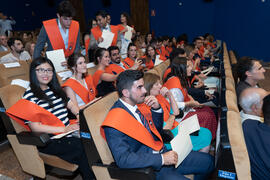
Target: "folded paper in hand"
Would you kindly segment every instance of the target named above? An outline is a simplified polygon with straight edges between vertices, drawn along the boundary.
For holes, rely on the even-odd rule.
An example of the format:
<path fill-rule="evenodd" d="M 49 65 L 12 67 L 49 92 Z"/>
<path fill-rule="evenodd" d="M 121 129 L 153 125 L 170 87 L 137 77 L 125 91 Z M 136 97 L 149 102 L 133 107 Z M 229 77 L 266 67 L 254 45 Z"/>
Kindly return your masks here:
<path fill-rule="evenodd" d="M 56 72 L 59 72 L 65 70 L 65 67 L 60 64 L 66 61 L 63 49 L 59 49 L 57 50 L 47 51 L 46 54 L 47 58 L 51 60 L 55 68 Z"/>
<path fill-rule="evenodd" d="M 178 155 L 178 161 L 176 165 L 175 164 L 176 169 L 191 151 L 193 147 L 190 137 L 190 134 L 199 130 L 200 128 L 197 115 L 194 115 L 190 117 L 181 122 L 178 126 L 178 134 L 173 139 L 170 143 L 171 143 L 172 150 L 176 152 Z"/>
<path fill-rule="evenodd" d="M 114 34 L 112 32 L 108 31 L 103 31 L 102 34 L 103 41 L 98 44 L 98 47 L 105 48 L 106 48 L 110 47 L 114 37 Z"/>

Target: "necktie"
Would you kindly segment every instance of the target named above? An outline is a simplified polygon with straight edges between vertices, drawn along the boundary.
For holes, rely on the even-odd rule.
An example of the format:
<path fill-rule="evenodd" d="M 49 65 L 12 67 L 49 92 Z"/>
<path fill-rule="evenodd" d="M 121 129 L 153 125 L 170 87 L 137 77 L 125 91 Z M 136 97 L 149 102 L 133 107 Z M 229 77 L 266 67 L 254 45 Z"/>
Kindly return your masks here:
<path fill-rule="evenodd" d="M 147 120 L 146 119 L 143 115 L 139 110 L 138 108 L 136 111 L 136 112 L 139 116 L 143 124 L 148 131 L 152 134 L 152 133 L 148 124 Z"/>

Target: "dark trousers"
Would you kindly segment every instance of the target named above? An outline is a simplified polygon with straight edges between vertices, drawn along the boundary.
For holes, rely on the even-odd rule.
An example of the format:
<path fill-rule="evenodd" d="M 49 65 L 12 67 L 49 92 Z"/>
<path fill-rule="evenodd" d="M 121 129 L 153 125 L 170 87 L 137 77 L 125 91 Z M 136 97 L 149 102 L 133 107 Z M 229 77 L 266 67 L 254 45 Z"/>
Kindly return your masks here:
<path fill-rule="evenodd" d="M 94 179 L 94 175 L 91 169 L 88 164 L 88 160 L 84 151 L 83 146 L 80 139 L 79 138 L 71 137 L 64 137 L 60 139 L 55 139 L 51 140 L 49 144 L 45 147 L 39 149 L 40 152 L 48 154 L 57 156 L 62 159 L 74 164 L 76 164 L 79 166 L 78 169 L 83 179 L 88 180 Z"/>
<path fill-rule="evenodd" d="M 193 174 L 195 175 L 194 180 L 201 180 L 206 179 L 209 175 L 214 169 L 214 159 L 212 156 L 207 153 L 198 152 L 192 151 L 178 167 L 176 168 L 173 166 L 163 166 L 160 171 L 156 171 L 156 179 L 159 180 L 184 180 L 188 179 L 183 175 Z"/>

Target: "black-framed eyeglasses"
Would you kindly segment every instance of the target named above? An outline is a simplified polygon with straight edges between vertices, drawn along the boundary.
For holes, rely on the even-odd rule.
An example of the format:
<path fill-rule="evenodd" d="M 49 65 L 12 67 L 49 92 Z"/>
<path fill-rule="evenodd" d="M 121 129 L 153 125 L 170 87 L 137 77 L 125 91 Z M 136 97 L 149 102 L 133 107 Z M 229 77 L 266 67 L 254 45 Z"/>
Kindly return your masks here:
<path fill-rule="evenodd" d="M 48 74 L 53 74 L 53 70 L 51 69 L 50 69 L 39 68 L 35 70 L 40 74 L 45 74 L 45 72 Z"/>

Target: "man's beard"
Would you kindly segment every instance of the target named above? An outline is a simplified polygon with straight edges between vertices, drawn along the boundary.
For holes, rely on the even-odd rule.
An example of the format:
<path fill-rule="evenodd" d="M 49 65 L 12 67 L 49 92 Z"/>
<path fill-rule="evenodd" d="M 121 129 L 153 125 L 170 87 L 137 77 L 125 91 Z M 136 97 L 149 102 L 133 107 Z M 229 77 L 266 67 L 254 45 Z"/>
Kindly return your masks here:
<path fill-rule="evenodd" d="M 20 54 L 25 50 L 22 49 L 20 50 L 16 50 L 16 53 Z"/>
<path fill-rule="evenodd" d="M 140 104 L 144 102 L 145 96 L 147 94 L 144 94 L 144 98 L 141 102 L 134 99 L 132 95 L 132 93 L 129 98 L 130 100 L 131 101 L 135 104 Z"/>

